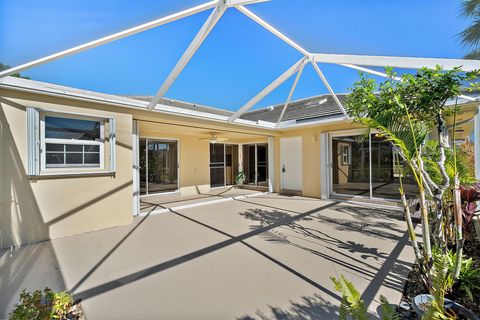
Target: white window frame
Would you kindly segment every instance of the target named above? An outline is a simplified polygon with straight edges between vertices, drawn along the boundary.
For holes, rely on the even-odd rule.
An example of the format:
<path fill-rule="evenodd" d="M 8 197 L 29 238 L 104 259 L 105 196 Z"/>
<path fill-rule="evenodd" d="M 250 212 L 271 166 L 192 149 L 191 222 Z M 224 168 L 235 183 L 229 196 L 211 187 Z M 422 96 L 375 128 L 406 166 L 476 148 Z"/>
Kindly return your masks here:
<path fill-rule="evenodd" d="M 73 170 L 83 172 L 81 171 L 103 170 L 105 166 L 104 162 L 105 152 L 105 123 L 106 119 L 103 117 L 87 116 L 78 114 L 49 111 L 40 111 L 40 155 L 41 169 L 40 173 L 46 173 L 64 171 L 71 171 Z M 100 140 L 98 141 L 81 140 L 71 139 L 65 139 L 45 138 L 45 116 L 59 117 L 73 119 L 95 121 L 100 122 Z M 71 145 L 99 145 L 99 152 L 100 162 L 98 166 L 92 165 L 67 164 L 56 167 L 46 167 L 46 143 L 64 144 Z"/>

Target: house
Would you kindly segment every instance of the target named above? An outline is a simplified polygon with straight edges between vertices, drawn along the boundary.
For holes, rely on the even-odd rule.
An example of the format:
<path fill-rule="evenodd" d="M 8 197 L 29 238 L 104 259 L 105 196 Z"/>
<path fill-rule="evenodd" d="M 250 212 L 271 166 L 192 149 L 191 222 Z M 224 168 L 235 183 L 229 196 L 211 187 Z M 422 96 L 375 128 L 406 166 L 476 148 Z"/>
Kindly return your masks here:
<path fill-rule="evenodd" d="M 166 194 L 184 196 L 206 193 L 234 185 L 236 173 L 243 171 L 246 175 L 245 187 L 270 192 L 285 192 L 323 199 L 347 197 L 362 200 L 386 201 L 397 198 L 398 171 L 395 165 L 395 153 L 391 146 L 372 134 L 366 139 L 359 139 L 366 131 L 347 118 L 330 94 L 291 102 L 282 117 L 283 105 L 247 112 L 234 122 L 227 121 L 233 112 L 190 103 L 162 98 L 154 110 L 147 110 L 150 97 L 109 95 L 20 78 L 6 77 L 0 80 L 0 196 L 1 202 L 0 247 L 18 246 L 29 243 L 128 224 L 140 213 L 139 202 L 146 197 L 160 197 Z M 475 143 L 475 153 L 479 152 L 480 119 L 477 102 L 460 97 L 461 110 L 456 131 L 457 142 Z M 478 154 L 475 158 L 476 175 L 479 176 Z M 346 95 L 338 94 L 339 101 L 343 102 Z"/>

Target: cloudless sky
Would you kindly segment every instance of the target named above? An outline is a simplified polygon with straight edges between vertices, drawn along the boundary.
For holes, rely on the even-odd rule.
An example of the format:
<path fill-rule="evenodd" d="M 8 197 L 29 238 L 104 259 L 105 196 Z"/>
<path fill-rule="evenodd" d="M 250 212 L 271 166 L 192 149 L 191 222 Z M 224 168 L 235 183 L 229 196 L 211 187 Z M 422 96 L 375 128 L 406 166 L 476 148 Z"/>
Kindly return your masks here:
<path fill-rule="evenodd" d="M 421 0 L 386 1 L 368 0 L 363 1 L 345 0 L 328 1 L 314 0 L 273 0 L 268 2 L 248 6 L 251 10 L 311 52 L 409 56 L 451 58 L 460 58 L 469 51 L 460 46 L 457 34 L 470 23 L 458 15 L 460 0 Z M 0 62 L 13 66 L 39 58 L 205 2 L 200 0 L 41 0 L 0 0 Z M 237 109 L 302 57 L 298 52 L 235 9 L 229 9 L 167 93 L 168 97 L 229 109 Z M 32 79 L 107 93 L 153 95 L 160 86 L 210 13 L 209 10 L 181 20 L 22 72 Z M 358 72 L 338 66 L 322 64 L 321 67 L 336 92 L 347 92 L 358 76 Z M 307 65 L 293 97 L 297 99 L 325 93 L 326 89 L 311 66 Z M 293 77 L 256 106 L 265 106 L 284 102 L 293 81 Z"/>

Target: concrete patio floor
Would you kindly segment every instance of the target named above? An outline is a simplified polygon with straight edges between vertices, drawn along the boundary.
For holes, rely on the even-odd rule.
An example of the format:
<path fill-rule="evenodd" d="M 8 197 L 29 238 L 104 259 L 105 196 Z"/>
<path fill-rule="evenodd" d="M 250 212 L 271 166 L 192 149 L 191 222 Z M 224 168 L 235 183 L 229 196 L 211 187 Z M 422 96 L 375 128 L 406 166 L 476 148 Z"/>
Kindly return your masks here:
<path fill-rule="evenodd" d="M 0 318 L 6 317 L 22 288 L 33 289 L 49 286 L 57 290 L 66 288 L 82 299 L 82 305 L 88 319 L 336 319 L 340 298 L 334 291 L 329 277 L 344 274 L 359 289 L 371 313 L 375 316 L 379 294 L 386 295 L 394 304 L 399 301 L 405 278 L 414 259 L 400 211 L 305 198 L 267 194 L 245 198 L 135 218 L 135 224 L 55 240 L 23 247 L 12 252 L 5 250 L 0 252 Z"/>

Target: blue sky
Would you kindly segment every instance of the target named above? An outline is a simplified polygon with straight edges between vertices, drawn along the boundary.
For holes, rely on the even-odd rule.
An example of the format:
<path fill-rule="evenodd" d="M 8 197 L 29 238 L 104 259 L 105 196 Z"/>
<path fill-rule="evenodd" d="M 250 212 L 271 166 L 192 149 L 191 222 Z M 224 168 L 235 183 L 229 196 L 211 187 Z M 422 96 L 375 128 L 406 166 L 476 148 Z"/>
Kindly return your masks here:
<path fill-rule="evenodd" d="M 273 0 L 269 2 L 249 6 L 250 9 L 311 52 L 414 56 L 450 58 L 461 58 L 468 50 L 459 46 L 457 35 L 469 22 L 458 16 L 459 0 L 350 1 L 346 0 L 327 1 L 313 0 Z M 0 62 L 14 66 L 205 2 L 200 0 L 142 0 L 130 1 L 108 0 L 79 0 L 75 1 L 45 0 L 0 0 Z M 237 109 L 298 60 L 302 55 L 233 8 L 229 9 L 168 92 L 168 97 L 229 109 Z M 204 12 L 73 56 L 22 72 L 33 79 L 107 93 L 151 95 L 155 93 L 210 13 Z M 320 65 L 336 92 L 347 92 L 358 76 L 358 72 L 338 66 Z M 294 95 L 294 99 L 325 93 L 326 89 L 311 68 L 307 65 Z M 257 107 L 284 102 L 293 81 L 293 77 L 261 102 Z"/>

